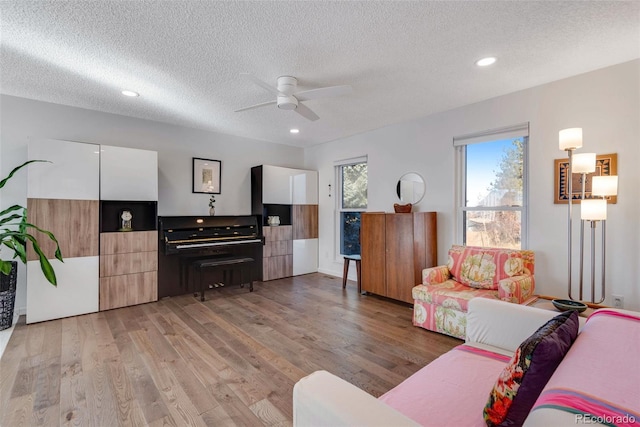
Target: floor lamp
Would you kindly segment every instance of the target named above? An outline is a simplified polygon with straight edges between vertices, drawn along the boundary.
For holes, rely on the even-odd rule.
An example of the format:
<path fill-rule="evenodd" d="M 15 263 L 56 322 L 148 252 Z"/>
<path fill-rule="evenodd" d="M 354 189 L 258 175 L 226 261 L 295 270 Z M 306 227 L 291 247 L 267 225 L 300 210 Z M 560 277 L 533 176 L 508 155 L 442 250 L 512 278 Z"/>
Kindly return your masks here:
<path fill-rule="evenodd" d="M 575 150 L 582 147 L 582 128 L 570 128 L 559 131 L 559 149 L 567 151 L 569 163 L 566 177 L 568 196 L 568 295 L 570 300 L 575 300 L 572 293 L 572 219 L 573 213 L 572 208 L 573 196 L 572 179 L 573 173 L 582 173 L 581 183 L 582 187 L 581 196 L 581 230 L 580 234 L 579 283 L 579 300 L 583 300 L 584 242 L 584 226 L 586 221 L 590 222 L 591 234 L 591 260 L 590 264 L 591 274 L 591 303 L 601 303 L 605 300 L 606 226 L 607 204 L 606 196 L 617 195 L 617 176 L 607 176 L 593 177 L 591 196 L 602 196 L 602 199 L 585 199 L 585 187 L 586 175 L 596 171 L 596 153 L 572 154 Z M 596 301 L 595 294 L 595 229 L 599 221 L 602 221 L 602 231 L 601 292 L 600 299 Z"/>

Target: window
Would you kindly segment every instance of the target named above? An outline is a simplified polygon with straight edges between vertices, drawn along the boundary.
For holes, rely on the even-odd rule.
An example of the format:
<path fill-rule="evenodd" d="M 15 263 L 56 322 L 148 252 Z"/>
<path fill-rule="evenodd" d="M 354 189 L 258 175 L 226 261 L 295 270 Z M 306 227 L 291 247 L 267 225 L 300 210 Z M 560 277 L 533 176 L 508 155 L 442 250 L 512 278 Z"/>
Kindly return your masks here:
<path fill-rule="evenodd" d="M 520 249 L 526 247 L 527 227 L 527 161 L 528 123 L 511 128 L 487 132 L 477 135 L 454 138 L 457 152 L 457 162 L 459 175 L 458 196 L 458 240 L 467 245 Z"/>
<path fill-rule="evenodd" d="M 348 161 L 340 162 L 336 167 L 338 187 L 338 228 L 340 247 L 338 252 L 342 255 L 360 254 L 360 223 L 361 213 L 365 211 L 367 207 L 367 167 L 366 158 L 361 158 Z"/>

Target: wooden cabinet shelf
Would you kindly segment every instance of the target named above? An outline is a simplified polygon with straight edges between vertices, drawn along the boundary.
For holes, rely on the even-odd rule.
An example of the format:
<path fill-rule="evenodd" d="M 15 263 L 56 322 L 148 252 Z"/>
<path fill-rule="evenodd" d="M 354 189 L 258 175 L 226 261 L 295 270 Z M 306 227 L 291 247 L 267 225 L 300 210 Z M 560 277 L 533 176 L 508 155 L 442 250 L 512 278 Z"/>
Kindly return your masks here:
<path fill-rule="evenodd" d="M 129 210 L 133 216 L 132 223 L 134 231 L 148 231 L 157 229 L 157 201 L 135 201 L 113 200 L 102 200 L 100 203 L 100 229 L 101 233 L 116 232 L 121 228 L 121 221 L 120 217 L 122 210 Z"/>
<path fill-rule="evenodd" d="M 414 302 L 411 296 L 411 289 L 421 282 L 422 269 L 437 265 L 436 212 L 420 212 L 415 213 L 392 214 L 388 213 L 363 213 L 361 223 L 362 290 L 367 292 L 410 303 Z"/>

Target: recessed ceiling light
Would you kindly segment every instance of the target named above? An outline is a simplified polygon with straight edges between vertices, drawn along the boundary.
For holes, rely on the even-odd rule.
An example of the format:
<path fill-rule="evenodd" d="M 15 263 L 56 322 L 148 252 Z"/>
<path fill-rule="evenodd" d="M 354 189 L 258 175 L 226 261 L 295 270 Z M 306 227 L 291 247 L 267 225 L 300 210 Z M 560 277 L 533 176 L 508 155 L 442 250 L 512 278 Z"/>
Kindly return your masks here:
<path fill-rule="evenodd" d="M 139 95 L 140 94 L 134 91 L 127 90 L 123 90 L 121 93 L 126 96 L 131 97 L 138 97 Z"/>
<path fill-rule="evenodd" d="M 494 57 L 487 57 L 479 60 L 474 63 L 478 66 L 482 67 L 491 65 L 496 62 L 496 58 Z"/>
<path fill-rule="evenodd" d="M 299 129 L 298 129 L 292 128 L 294 129 L 290 129 L 290 133 L 293 134 L 297 134 L 299 133 Z"/>

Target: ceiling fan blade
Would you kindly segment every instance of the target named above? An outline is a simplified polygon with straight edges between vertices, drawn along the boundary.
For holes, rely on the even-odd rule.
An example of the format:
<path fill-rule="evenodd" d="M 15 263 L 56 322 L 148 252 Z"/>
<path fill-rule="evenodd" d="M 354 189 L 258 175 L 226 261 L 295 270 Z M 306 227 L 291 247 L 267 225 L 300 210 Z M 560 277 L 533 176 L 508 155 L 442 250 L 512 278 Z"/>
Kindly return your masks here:
<path fill-rule="evenodd" d="M 276 95 L 279 93 L 277 89 L 271 85 L 259 79 L 253 75 L 249 73 L 240 73 L 240 75 L 244 76 L 249 79 L 255 84 Z"/>
<path fill-rule="evenodd" d="M 349 85 L 344 85 L 338 86 L 327 87 L 303 91 L 295 93 L 295 97 L 300 101 L 304 101 L 309 100 L 325 98 L 336 97 L 345 95 L 349 94 L 353 92 L 353 88 Z"/>
<path fill-rule="evenodd" d="M 242 108 L 237 110 L 235 110 L 235 112 L 239 112 L 249 110 L 258 108 L 269 105 L 273 105 L 277 103 L 277 101 L 267 101 L 269 102 L 265 102 L 254 105 L 247 107 Z"/>
<path fill-rule="evenodd" d="M 310 109 L 303 104 L 299 102 L 297 107 L 294 111 L 296 112 L 307 119 L 311 121 L 315 121 L 319 119 L 319 116 Z"/>

